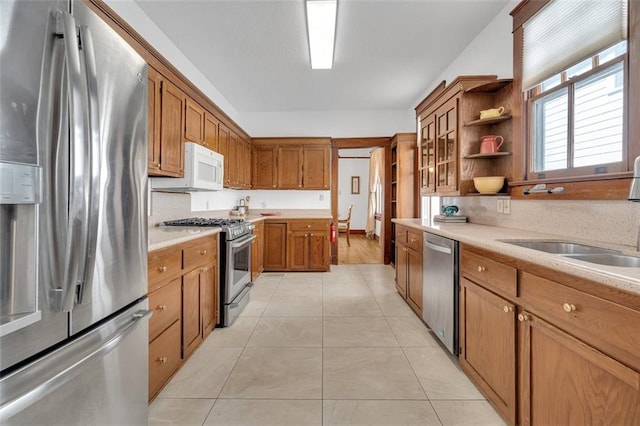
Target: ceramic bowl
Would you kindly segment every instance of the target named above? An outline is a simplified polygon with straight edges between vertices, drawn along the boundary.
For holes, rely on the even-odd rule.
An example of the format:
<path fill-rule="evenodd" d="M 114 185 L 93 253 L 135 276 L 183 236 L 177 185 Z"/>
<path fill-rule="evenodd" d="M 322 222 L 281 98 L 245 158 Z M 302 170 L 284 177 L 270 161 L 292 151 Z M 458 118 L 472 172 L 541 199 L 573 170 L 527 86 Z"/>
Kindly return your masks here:
<path fill-rule="evenodd" d="M 473 179 L 475 188 L 479 193 L 484 194 L 495 194 L 502 189 L 505 180 L 505 176 L 491 176 L 487 177 L 474 177 Z"/>

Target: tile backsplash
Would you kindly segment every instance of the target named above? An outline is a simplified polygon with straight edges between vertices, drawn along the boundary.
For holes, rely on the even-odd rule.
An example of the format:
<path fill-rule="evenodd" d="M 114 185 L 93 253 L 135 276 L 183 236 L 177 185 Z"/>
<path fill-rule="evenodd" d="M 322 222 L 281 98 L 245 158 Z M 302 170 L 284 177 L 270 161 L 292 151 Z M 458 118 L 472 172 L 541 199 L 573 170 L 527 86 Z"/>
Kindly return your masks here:
<path fill-rule="evenodd" d="M 563 237 L 582 238 L 606 243 L 636 246 L 640 221 L 640 204 L 627 201 L 559 200 L 551 201 L 510 199 L 511 214 L 496 213 L 498 197 L 444 197 L 441 202 L 446 205 L 455 204 L 460 208 L 460 213 L 468 216 L 471 223 L 556 234 Z"/>

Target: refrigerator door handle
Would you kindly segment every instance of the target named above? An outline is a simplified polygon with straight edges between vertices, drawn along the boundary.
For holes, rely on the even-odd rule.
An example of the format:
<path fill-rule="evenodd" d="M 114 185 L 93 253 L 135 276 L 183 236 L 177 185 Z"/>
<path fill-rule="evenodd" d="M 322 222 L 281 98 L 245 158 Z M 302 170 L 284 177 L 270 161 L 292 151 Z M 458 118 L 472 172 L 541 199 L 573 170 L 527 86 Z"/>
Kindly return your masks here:
<path fill-rule="evenodd" d="M 17 414 L 77 376 L 83 369 L 95 359 L 103 357 L 112 350 L 139 325 L 152 314 L 151 310 L 143 309 L 136 312 L 108 338 L 101 339 L 97 329 L 95 336 L 88 335 L 78 341 L 79 345 L 71 344 L 69 348 L 64 348 L 60 350 L 70 352 L 69 356 L 61 357 L 55 352 L 37 361 L 32 365 L 28 365 L 5 377 L 0 380 L 0 387 L 7 390 L 3 397 L 0 407 L 0 418 L 7 419 Z M 55 360 L 61 358 L 68 360 L 72 358 L 71 362 L 64 362 L 60 365 L 51 365 Z M 4 396 L 10 399 L 5 401 Z"/>
<path fill-rule="evenodd" d="M 88 177 L 85 170 L 89 162 L 88 153 L 83 143 L 87 136 L 87 99 L 83 82 L 78 43 L 76 20 L 71 14 L 58 11 L 58 16 L 62 24 L 62 36 L 64 40 L 69 109 L 70 147 L 68 217 L 64 268 L 62 281 L 59 286 L 62 300 L 61 311 L 70 311 L 74 306 L 77 286 L 81 283 L 87 241 L 86 240 L 88 221 Z"/>
<path fill-rule="evenodd" d="M 81 43 L 84 56 L 88 101 L 88 133 L 87 148 L 90 161 L 88 165 L 90 169 L 88 186 L 87 191 L 89 199 L 88 210 L 88 225 L 86 237 L 87 244 L 86 253 L 82 274 L 81 285 L 78 289 L 78 302 L 84 304 L 91 301 L 91 294 L 96 255 L 98 227 L 100 220 L 100 194 L 101 168 L 100 114 L 99 109 L 97 75 L 94 44 L 90 29 L 86 26 L 80 26 Z"/>

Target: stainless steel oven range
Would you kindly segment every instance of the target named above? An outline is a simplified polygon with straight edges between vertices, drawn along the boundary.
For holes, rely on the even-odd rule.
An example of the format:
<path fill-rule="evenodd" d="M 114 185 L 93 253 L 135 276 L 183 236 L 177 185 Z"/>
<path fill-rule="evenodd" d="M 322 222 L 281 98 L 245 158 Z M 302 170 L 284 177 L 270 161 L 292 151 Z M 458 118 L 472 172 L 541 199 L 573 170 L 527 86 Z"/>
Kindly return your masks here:
<path fill-rule="evenodd" d="M 250 288 L 254 285 L 251 281 L 251 242 L 256 238 L 253 234 L 254 225 L 242 219 L 228 219 L 214 218 L 210 219 L 200 218 L 190 218 L 164 222 L 163 226 L 186 226 L 221 227 L 220 240 L 220 325 L 225 327 L 231 325 L 250 300 Z"/>

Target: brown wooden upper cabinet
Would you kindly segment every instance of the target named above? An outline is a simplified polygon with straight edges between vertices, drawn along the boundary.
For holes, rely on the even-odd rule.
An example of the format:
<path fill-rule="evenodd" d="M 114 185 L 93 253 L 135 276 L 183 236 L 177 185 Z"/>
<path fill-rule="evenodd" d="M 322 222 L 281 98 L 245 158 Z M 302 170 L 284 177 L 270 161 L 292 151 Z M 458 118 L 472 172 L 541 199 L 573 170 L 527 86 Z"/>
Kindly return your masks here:
<path fill-rule="evenodd" d="M 150 66 L 148 76 L 149 88 L 148 92 L 149 120 L 148 126 L 149 136 L 148 159 L 148 174 L 156 176 L 166 176 L 179 177 L 183 176 L 184 161 L 183 138 L 184 108 L 185 96 L 183 92 L 171 83 Z"/>
<path fill-rule="evenodd" d="M 204 146 L 214 151 L 219 152 L 218 139 L 218 135 L 219 121 L 211 114 L 205 111 L 204 132 Z"/>
<path fill-rule="evenodd" d="M 418 135 L 418 167 L 420 187 L 422 195 L 464 195 L 477 192 L 474 187 L 473 178 L 485 176 L 504 176 L 510 181 L 512 165 L 511 152 L 513 128 L 510 119 L 512 99 L 512 79 L 499 80 L 494 76 L 460 76 L 447 86 L 443 83 L 423 100 L 416 108 Z M 486 135 L 500 135 L 505 142 L 503 148 L 498 153 L 480 154 L 481 137 Z M 503 116 L 480 120 L 480 111 L 504 106 Z"/>
<path fill-rule="evenodd" d="M 252 140 L 253 152 L 253 189 L 329 189 L 330 181 L 330 138 L 257 138 Z"/>
<path fill-rule="evenodd" d="M 201 145 L 204 145 L 204 134 L 205 114 L 205 110 L 193 100 L 187 97 L 185 103 L 185 126 L 184 137 L 185 141 L 195 142 Z"/>
<path fill-rule="evenodd" d="M 277 157 L 278 147 L 275 145 L 255 145 L 253 148 L 253 189 L 277 189 Z"/>

